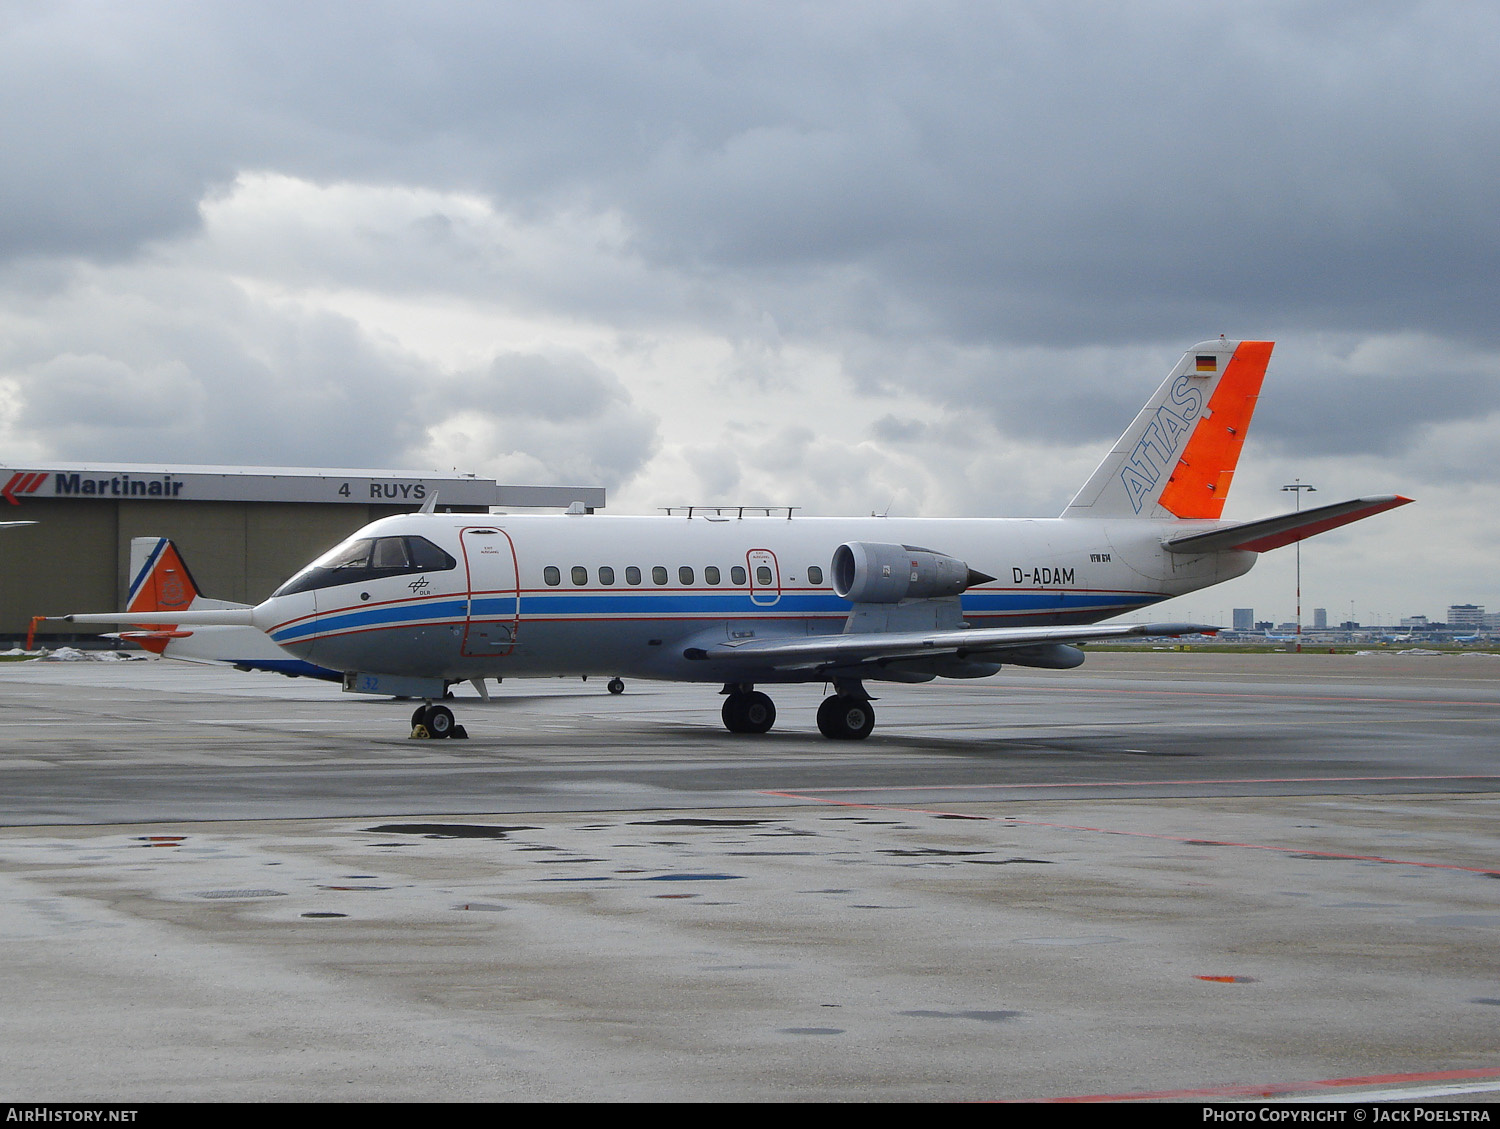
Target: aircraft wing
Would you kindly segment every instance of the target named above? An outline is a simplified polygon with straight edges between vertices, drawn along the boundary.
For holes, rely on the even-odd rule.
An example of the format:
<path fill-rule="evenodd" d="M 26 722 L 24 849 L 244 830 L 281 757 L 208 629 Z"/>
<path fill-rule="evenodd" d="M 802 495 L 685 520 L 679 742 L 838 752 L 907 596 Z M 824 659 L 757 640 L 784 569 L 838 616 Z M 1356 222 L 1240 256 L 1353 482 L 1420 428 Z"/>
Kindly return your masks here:
<path fill-rule="evenodd" d="M 937 657 L 1003 662 L 1007 651 L 1017 651 L 1049 644 L 1065 644 L 1116 638 L 1172 636 L 1217 632 L 1220 627 L 1186 623 L 1153 623 L 1149 624 L 961 629 L 923 632 L 884 632 L 731 640 L 708 647 L 693 647 L 684 651 L 685 658 L 721 664 L 728 671 L 737 668 L 788 670 L 842 667 Z"/>
<path fill-rule="evenodd" d="M 1396 494 L 1361 498 L 1170 539 L 1162 543 L 1170 552 L 1195 554 L 1233 550 L 1265 552 L 1409 503 L 1413 500 Z"/>

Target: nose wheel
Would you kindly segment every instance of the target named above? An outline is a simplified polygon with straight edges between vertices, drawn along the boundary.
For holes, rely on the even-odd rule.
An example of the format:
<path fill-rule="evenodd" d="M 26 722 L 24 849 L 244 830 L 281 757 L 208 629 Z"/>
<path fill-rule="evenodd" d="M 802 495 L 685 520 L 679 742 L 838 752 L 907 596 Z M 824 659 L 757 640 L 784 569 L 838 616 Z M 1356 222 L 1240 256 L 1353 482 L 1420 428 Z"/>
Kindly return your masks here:
<path fill-rule="evenodd" d="M 451 709 L 442 705 L 434 705 L 429 703 L 418 708 L 412 716 L 412 726 L 411 737 L 418 739 L 465 739 L 468 735 L 466 729 L 456 723 Z"/>

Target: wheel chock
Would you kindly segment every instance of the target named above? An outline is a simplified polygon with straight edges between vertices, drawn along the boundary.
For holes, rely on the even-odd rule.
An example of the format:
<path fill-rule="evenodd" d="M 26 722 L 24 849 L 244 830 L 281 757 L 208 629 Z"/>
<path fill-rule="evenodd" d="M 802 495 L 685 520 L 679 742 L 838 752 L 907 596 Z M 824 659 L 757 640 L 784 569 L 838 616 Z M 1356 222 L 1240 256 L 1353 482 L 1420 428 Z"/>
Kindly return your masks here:
<path fill-rule="evenodd" d="M 425 725 L 418 724 L 413 727 L 409 739 L 432 739 L 432 735 Z"/>
<path fill-rule="evenodd" d="M 460 724 L 454 726 L 450 734 L 450 739 L 468 739 L 468 734 L 466 728 Z"/>

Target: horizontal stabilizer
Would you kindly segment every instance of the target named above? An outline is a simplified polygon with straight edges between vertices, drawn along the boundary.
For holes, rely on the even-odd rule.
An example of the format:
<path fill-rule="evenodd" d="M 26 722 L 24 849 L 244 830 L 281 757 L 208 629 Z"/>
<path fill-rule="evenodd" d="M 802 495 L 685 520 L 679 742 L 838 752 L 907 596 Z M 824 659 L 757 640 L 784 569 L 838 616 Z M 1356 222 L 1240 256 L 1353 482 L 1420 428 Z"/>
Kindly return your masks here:
<path fill-rule="evenodd" d="M 683 653 L 690 660 L 732 663 L 742 668 L 757 667 L 780 670 L 831 667 L 946 656 L 1005 661 L 1005 651 L 1033 648 L 1039 644 L 1086 642 L 1114 638 L 1172 636 L 1218 632 L 1219 627 L 1186 623 L 1154 623 L 967 629 L 920 632 L 895 632 L 751 639 L 721 643 L 709 648 L 690 648 Z"/>
<path fill-rule="evenodd" d="M 1396 494 L 1356 499 L 1167 540 L 1163 546 L 1173 553 L 1196 554 L 1234 550 L 1265 552 L 1409 503 L 1413 500 Z"/>

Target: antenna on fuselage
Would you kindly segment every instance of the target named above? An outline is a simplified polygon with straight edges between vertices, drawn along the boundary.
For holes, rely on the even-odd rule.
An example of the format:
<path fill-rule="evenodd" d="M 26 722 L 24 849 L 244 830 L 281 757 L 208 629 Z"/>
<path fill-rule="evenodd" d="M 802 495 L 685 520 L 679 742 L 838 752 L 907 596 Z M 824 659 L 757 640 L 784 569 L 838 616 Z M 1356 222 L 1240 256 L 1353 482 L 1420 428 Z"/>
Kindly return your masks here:
<path fill-rule="evenodd" d="M 422 506 L 418 512 L 424 514 L 433 514 L 438 500 L 438 493 L 434 492 L 431 496 Z"/>

